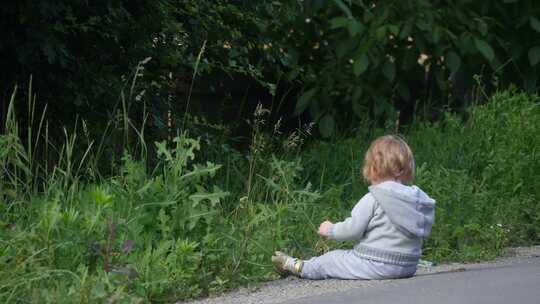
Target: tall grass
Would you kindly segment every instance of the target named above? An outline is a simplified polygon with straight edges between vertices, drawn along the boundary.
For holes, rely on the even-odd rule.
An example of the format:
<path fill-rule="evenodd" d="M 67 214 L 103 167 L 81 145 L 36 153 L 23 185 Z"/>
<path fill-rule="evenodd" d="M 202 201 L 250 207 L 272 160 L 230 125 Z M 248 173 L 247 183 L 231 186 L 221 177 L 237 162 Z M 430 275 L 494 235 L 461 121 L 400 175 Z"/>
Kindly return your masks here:
<path fill-rule="evenodd" d="M 540 130 L 540 99 L 536 96 L 531 96 L 512 90 L 496 93 L 486 104 L 471 107 L 464 116 L 447 113 L 443 120 L 436 122 L 417 121 L 402 134 L 411 146 L 416 158 L 418 169 L 416 183 L 437 200 L 436 223 L 431 237 L 425 241 L 424 252 L 427 258 L 441 261 L 450 260 L 475 260 L 495 257 L 507 246 L 540 243 L 540 163 L 539 159 L 540 139 L 537 135 Z M 311 176 L 326 176 L 326 188 L 344 186 L 344 201 L 352 202 L 368 190 L 359 180 L 362 155 L 372 139 L 387 132 L 386 130 L 375 130 L 370 135 L 361 134 L 358 138 L 339 140 L 333 143 L 315 143 L 310 151 L 306 151 L 303 164 Z M 345 216 L 348 211 L 344 207 L 337 218 Z"/>
<path fill-rule="evenodd" d="M 64 130 L 64 142 L 54 147 L 48 137 L 50 127 L 46 118 L 32 116 L 31 135 L 22 136 L 15 109 L 17 98 L 14 92 L 4 134 L 0 135 L 0 302 L 20 302 L 89 303 L 104 302 L 167 302 L 215 293 L 240 285 L 276 278 L 268 259 L 274 250 L 281 249 L 303 257 L 309 257 L 346 244 L 320 240 L 315 231 L 320 221 L 343 219 L 367 189 L 360 179 L 361 158 L 371 140 L 387 130 L 360 133 L 357 137 L 323 142 L 312 140 L 300 149 L 295 147 L 303 136 L 272 136 L 262 131 L 266 112 L 261 108 L 253 120 L 253 142 L 250 150 L 242 153 L 223 143 L 218 145 L 209 138 L 203 142 L 182 133 L 171 142 L 156 142 L 153 156 L 126 148 L 120 162 L 108 176 L 101 176 L 97 168 L 104 150 L 102 137 L 98 143 L 85 135 L 85 124 L 71 131 Z M 425 258 L 439 260 L 473 260 L 495 257 L 506 246 L 540 242 L 539 165 L 538 157 L 540 122 L 539 98 L 514 91 L 498 93 L 485 105 L 471 108 L 466 121 L 451 113 L 438 123 L 415 122 L 404 134 L 416 155 L 418 166 L 417 184 L 438 200 L 437 218 L 432 237 L 425 241 Z M 143 152 L 147 150 L 145 132 L 130 125 L 126 104 L 124 125 L 134 129 Z M 54 161 L 43 161 L 36 151 L 46 151 Z M 149 166 L 146 157 L 156 157 L 156 165 Z M 31 112 L 34 107 L 32 98 L 27 104 Z"/>

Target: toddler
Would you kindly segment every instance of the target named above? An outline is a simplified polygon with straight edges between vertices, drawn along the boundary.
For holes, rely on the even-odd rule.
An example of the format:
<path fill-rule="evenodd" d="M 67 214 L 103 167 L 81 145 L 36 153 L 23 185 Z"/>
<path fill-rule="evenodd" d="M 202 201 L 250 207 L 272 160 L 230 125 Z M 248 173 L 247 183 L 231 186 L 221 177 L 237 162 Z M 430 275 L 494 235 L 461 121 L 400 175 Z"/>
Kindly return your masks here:
<path fill-rule="evenodd" d="M 350 217 L 339 223 L 325 221 L 320 225 L 318 233 L 325 237 L 339 241 L 352 240 L 356 243 L 353 250 L 335 250 L 305 261 L 288 256 L 278 251 L 272 261 L 278 271 L 284 274 L 291 273 L 300 277 L 310 279 L 336 278 L 341 279 L 381 279 L 400 278 L 413 276 L 422 253 L 422 240 L 430 234 L 434 218 L 435 201 L 416 186 L 407 186 L 414 180 L 415 168 L 414 157 L 408 145 L 399 137 L 388 135 L 376 139 L 369 148 L 364 159 L 363 176 L 370 183 L 369 192 L 360 199 L 353 209 Z"/>

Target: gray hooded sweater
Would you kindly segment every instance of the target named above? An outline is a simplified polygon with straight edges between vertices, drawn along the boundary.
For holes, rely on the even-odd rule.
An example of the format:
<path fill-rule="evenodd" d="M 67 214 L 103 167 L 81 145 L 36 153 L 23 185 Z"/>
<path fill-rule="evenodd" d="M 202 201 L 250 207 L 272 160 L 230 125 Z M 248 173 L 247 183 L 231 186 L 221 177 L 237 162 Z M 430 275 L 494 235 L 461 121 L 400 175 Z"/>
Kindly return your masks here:
<path fill-rule="evenodd" d="M 351 216 L 342 222 L 334 224 L 329 233 L 329 238 L 337 240 L 352 240 L 357 242 L 354 248 L 358 256 L 375 261 L 406 266 L 411 265 L 416 265 L 422 253 L 422 240 L 429 235 L 434 221 L 434 213 L 435 201 L 419 188 L 415 186 L 408 186 L 392 181 L 388 181 L 369 187 L 369 192 L 354 206 Z"/>

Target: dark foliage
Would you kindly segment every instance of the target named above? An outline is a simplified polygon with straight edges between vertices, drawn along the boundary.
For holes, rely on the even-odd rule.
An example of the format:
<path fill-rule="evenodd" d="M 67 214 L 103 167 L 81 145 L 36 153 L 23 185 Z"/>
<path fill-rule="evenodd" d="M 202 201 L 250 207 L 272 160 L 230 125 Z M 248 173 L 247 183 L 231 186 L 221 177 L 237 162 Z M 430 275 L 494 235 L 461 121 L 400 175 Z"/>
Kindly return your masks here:
<path fill-rule="evenodd" d="M 3 113 L 14 84 L 25 85 L 32 74 L 41 105 L 48 103 L 54 115 L 65 121 L 76 117 L 111 118 L 123 90 L 126 95 L 135 89 L 128 83 L 138 63 L 147 58 L 153 58 L 144 68 L 144 79 L 130 95 L 143 93 L 149 109 L 158 121 L 165 109 L 172 109 L 178 118 L 193 107 L 199 114 L 224 113 L 217 118 L 225 122 L 245 117 L 261 100 L 279 116 L 291 117 L 305 112 L 318 123 L 321 135 L 330 136 L 337 127 L 351 127 L 364 118 L 382 122 L 395 119 L 399 110 L 402 116 L 411 116 L 423 109 L 429 116 L 448 106 L 461 107 L 470 100 L 474 85 L 492 85 L 513 83 L 530 91 L 537 91 L 540 50 L 540 5 L 534 0 L 478 1 L 403 1 L 380 3 L 359 0 L 263 1 L 185 1 L 181 0 L 137 1 L 106 0 L 87 2 L 25 0 L 7 3 L 0 8 L 4 38 L 0 43 L 2 76 L 0 89 Z M 135 115 L 143 107 L 129 98 Z M 199 108 L 190 103 L 191 99 L 208 101 Z M 483 79 L 474 79 L 472 75 L 481 75 Z"/>

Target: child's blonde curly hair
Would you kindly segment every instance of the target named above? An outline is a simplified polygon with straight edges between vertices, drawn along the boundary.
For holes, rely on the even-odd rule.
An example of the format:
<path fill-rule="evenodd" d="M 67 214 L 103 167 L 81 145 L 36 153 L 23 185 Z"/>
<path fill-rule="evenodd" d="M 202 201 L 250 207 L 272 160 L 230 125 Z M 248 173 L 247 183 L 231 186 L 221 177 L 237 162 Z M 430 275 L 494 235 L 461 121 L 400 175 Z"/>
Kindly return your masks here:
<path fill-rule="evenodd" d="M 410 148 L 404 140 L 399 137 L 392 135 L 388 135 L 377 138 L 371 145 L 365 155 L 363 169 L 363 175 L 366 181 L 372 184 L 388 180 L 392 180 L 404 183 L 412 183 L 415 175 L 415 162 L 413 154 Z"/>

